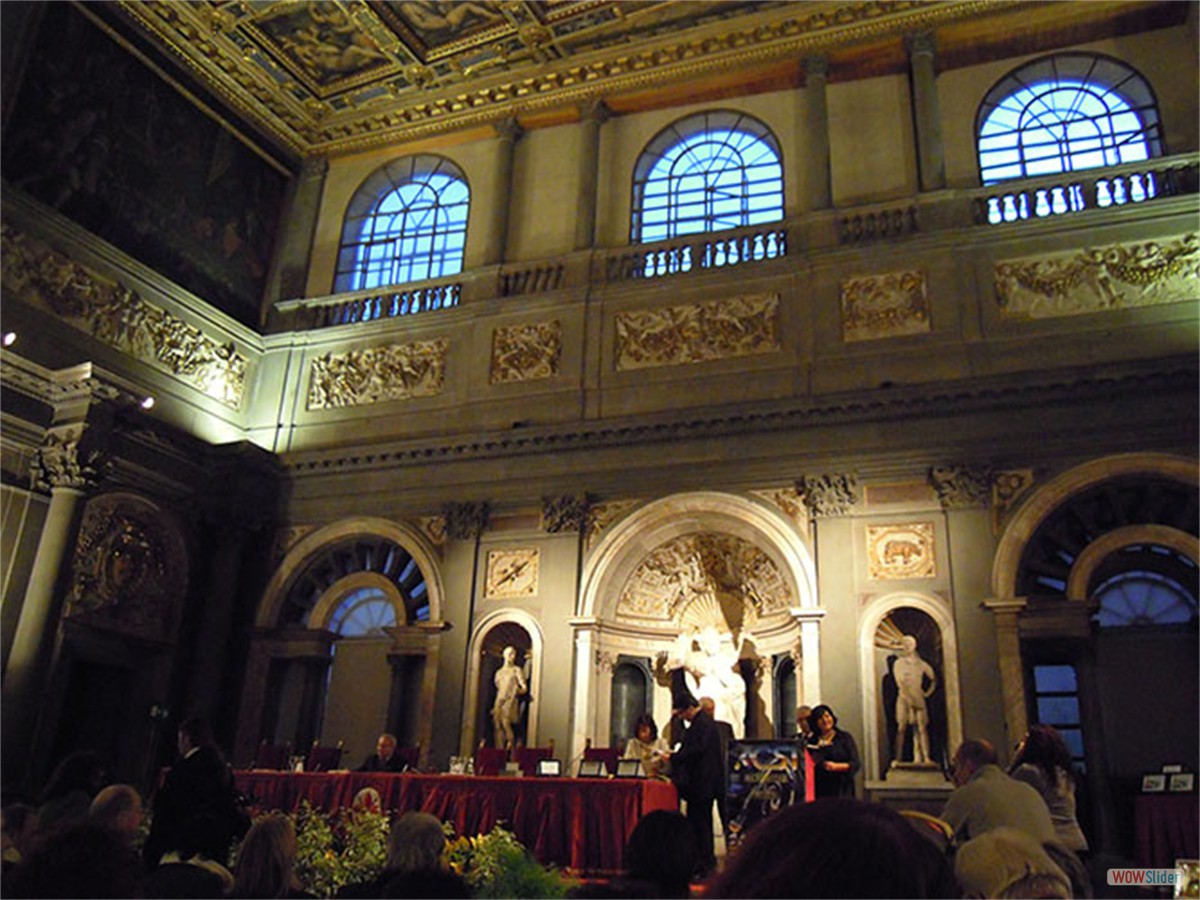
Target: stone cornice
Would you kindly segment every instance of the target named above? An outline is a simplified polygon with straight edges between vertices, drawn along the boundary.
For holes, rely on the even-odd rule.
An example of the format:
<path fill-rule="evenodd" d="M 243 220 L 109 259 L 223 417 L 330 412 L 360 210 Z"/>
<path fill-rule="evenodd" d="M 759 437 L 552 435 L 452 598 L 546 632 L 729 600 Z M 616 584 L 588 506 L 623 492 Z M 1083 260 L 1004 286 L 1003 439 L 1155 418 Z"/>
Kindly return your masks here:
<path fill-rule="evenodd" d="M 846 424 L 939 417 L 1060 403 L 1077 403 L 1086 398 L 1106 399 L 1115 395 L 1178 390 L 1197 391 L 1198 374 L 1192 357 L 1112 368 L 1109 374 L 1096 374 L 1093 368 L 1046 374 L 1038 380 L 998 378 L 831 396 L 807 403 L 778 404 L 713 414 L 651 420 L 620 420 L 523 429 L 519 433 L 493 432 L 452 441 L 432 439 L 284 454 L 282 465 L 290 478 L 325 477 L 334 472 L 365 471 L 439 462 L 458 462 L 523 456 L 549 452 L 593 451 L 597 449 L 790 431 Z"/>

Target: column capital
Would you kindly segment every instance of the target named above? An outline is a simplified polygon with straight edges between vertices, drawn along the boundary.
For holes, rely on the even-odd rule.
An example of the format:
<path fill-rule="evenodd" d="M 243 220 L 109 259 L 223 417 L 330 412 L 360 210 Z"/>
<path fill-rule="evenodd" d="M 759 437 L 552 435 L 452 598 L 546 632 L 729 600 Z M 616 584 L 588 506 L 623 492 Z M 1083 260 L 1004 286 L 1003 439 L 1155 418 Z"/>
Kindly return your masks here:
<path fill-rule="evenodd" d="M 37 449 L 30 467 L 31 482 L 34 489 L 44 491 L 67 488 L 83 492 L 95 487 L 103 477 L 110 461 L 108 452 L 94 441 L 96 428 L 79 422 L 71 425 L 53 428 L 47 433 L 41 447 Z"/>
<path fill-rule="evenodd" d="M 519 123 L 515 117 L 508 117 L 493 124 L 497 137 L 506 142 L 510 143 L 514 143 L 522 137 L 525 130 Z"/>
<path fill-rule="evenodd" d="M 820 607 L 792 607 L 787 611 L 797 623 L 802 624 L 809 622 L 820 622 L 827 614 L 827 609 Z"/>
<path fill-rule="evenodd" d="M 601 98 L 595 98 L 580 104 L 579 109 L 581 121 L 590 122 L 595 122 L 601 125 L 613 117 L 612 111 Z"/>
<path fill-rule="evenodd" d="M 1028 604 L 1027 597 L 1010 597 L 1008 598 L 986 598 L 981 601 L 984 607 L 999 616 L 1003 614 L 1012 615 L 1018 615 L 1025 610 Z"/>
<path fill-rule="evenodd" d="M 923 55 L 932 56 L 936 53 L 936 40 L 932 31 L 922 31 L 906 35 L 905 40 L 905 46 L 911 56 L 919 56 Z"/>
<path fill-rule="evenodd" d="M 814 476 L 801 476 L 795 483 L 796 489 L 811 517 L 816 518 L 838 517 L 850 514 L 859 499 L 859 485 L 856 473 L 845 473 Z"/>
<path fill-rule="evenodd" d="M 805 58 L 803 63 L 806 80 L 817 78 L 824 80 L 828 77 L 829 67 L 828 57 L 822 55 L 813 55 Z"/>
<path fill-rule="evenodd" d="M 993 473 L 991 466 L 974 466 L 963 464 L 951 464 L 931 466 L 928 475 L 929 483 L 934 489 L 943 508 L 947 510 L 974 507 L 987 507 L 991 500 Z"/>
<path fill-rule="evenodd" d="M 473 503 L 448 503 L 443 508 L 443 513 L 446 523 L 446 537 L 456 540 L 464 540 L 476 538 L 486 530 L 490 520 L 490 505 L 485 501 Z"/>

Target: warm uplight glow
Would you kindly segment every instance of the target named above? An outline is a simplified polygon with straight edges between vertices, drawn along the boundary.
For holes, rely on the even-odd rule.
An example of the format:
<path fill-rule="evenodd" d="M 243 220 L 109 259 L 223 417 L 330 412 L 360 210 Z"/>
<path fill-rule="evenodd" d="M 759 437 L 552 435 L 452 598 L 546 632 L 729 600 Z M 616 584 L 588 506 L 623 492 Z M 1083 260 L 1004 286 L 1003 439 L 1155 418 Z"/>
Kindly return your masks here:
<path fill-rule="evenodd" d="M 141 408 L 145 410 L 149 410 L 153 408 L 155 404 L 154 397 L 148 396 L 142 400 L 140 404 Z"/>
<path fill-rule="evenodd" d="M 17 336 L 15 332 L 7 332 L 3 334 L 2 343 L 3 347 L 8 347 L 15 343 Z"/>

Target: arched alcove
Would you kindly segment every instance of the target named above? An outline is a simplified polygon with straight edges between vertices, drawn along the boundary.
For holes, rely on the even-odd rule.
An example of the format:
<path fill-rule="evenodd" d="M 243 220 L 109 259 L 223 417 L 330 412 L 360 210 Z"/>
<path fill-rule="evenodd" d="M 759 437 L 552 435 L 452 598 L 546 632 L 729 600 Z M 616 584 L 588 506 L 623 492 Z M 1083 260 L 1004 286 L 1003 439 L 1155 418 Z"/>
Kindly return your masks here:
<path fill-rule="evenodd" d="M 482 618 L 476 626 L 469 643 L 466 683 L 468 687 L 461 732 L 460 753 L 468 756 L 481 742 L 490 747 L 495 742 L 491 726 L 491 709 L 495 694 L 494 675 L 502 663 L 503 647 L 512 646 L 518 651 L 517 664 L 526 670 L 528 694 L 524 702 L 528 704 L 522 712 L 519 737 L 525 746 L 538 745 L 539 696 L 541 685 L 544 638 L 540 625 L 530 614 L 522 610 L 506 609 L 496 611 Z"/>

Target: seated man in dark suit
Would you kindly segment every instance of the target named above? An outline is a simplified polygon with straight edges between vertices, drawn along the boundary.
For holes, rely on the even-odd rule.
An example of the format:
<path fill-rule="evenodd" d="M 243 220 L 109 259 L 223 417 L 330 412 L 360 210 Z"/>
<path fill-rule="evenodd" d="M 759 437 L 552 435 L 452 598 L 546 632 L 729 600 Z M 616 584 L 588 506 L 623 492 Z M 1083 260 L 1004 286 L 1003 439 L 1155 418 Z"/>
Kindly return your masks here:
<path fill-rule="evenodd" d="M 404 772 L 407 768 L 407 763 L 395 753 L 397 745 L 397 739 L 392 734 L 384 733 L 377 739 L 376 752 L 367 756 L 363 763 L 358 767 L 357 771 L 364 772 Z"/>

